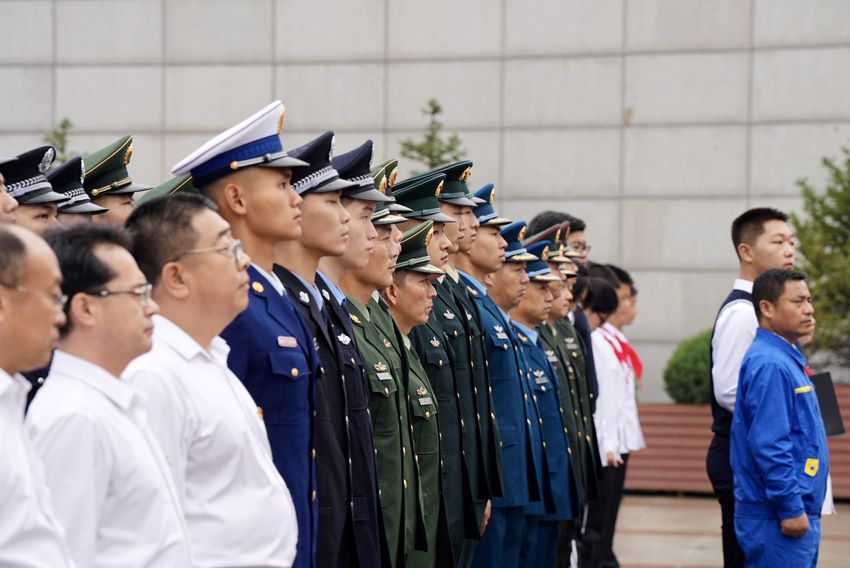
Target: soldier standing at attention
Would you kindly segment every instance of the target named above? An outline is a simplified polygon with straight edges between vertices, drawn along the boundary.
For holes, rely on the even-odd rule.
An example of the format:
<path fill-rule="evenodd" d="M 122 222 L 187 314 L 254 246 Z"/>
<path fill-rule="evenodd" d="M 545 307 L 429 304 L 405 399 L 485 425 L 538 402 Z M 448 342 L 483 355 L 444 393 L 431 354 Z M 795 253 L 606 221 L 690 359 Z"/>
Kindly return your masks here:
<path fill-rule="evenodd" d="M 177 176 L 191 173 L 194 184 L 202 194 L 215 202 L 222 217 L 229 223 L 233 236 L 241 241 L 252 262 L 248 269 L 249 278 L 248 305 L 220 334 L 230 347 L 227 363 L 232 372 L 242 381 L 260 409 L 266 427 L 274 461 L 291 494 L 298 520 L 298 547 L 293 566 L 306 567 L 314 565 L 317 508 L 313 455 L 313 388 L 319 365 L 311 334 L 273 270 L 275 248 L 278 242 L 298 239 L 301 234 L 300 198 L 291 188 L 292 168 L 303 167 L 307 164 L 286 154 L 280 140 L 284 111 L 281 101 L 275 101 L 240 123 L 215 137 L 177 164 L 172 170 Z"/>
<path fill-rule="evenodd" d="M 86 166 L 84 188 L 93 203 L 108 210 L 104 213 L 93 218 L 94 222 L 105 223 L 121 229 L 135 207 L 134 194 L 150 190 L 152 186 L 136 183 L 131 177 L 127 169 L 133 153 L 133 137 L 128 135 L 83 158 L 83 162 Z"/>
<path fill-rule="evenodd" d="M 380 292 L 400 332 L 400 337 L 408 364 L 408 406 L 411 418 L 409 426 L 413 439 L 415 460 L 419 468 L 427 547 L 427 551 L 416 550 L 407 558 L 407 566 L 413 568 L 430 568 L 454 565 L 450 545 L 447 538 L 438 531 L 438 525 L 445 523 L 445 513 L 442 506 L 440 436 L 438 425 L 438 404 L 427 375 L 407 336 L 412 329 L 427 322 L 436 294 L 432 281 L 443 273 L 430 263 L 427 246 L 433 222 L 428 221 L 404 233 L 401 252 L 397 261 L 392 284 Z"/>

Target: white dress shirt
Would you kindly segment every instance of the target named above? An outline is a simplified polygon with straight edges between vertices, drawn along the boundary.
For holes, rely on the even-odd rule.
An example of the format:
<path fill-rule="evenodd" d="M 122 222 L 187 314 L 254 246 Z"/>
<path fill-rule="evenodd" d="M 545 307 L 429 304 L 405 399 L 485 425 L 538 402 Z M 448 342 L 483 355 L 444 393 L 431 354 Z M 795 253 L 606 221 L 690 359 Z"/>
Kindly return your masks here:
<path fill-rule="evenodd" d="M 153 349 L 132 362 L 124 374 L 128 381 L 148 396 L 152 427 L 169 461 L 183 506 L 195 565 L 201 567 L 288 567 L 294 562 L 298 533 L 295 511 L 288 489 L 273 463 L 265 428 L 256 405 L 242 384 L 226 365 L 229 348 L 223 339 L 216 337 L 207 351 L 170 320 L 156 314 L 154 321 Z"/>
<path fill-rule="evenodd" d="M 720 406 L 730 412 L 734 411 L 740 368 L 744 357 L 754 338 L 758 327 L 758 322 L 752 302 L 741 299 L 727 304 L 718 315 L 711 343 L 713 364 L 712 368 L 713 390 L 715 398 Z M 753 282 L 737 278 L 734 283 L 734 289 L 752 293 Z"/>
<path fill-rule="evenodd" d="M 83 567 L 190 567 L 189 545 L 182 512 L 164 455 L 148 425 L 144 397 L 124 382 L 97 365 L 57 349 L 54 355 L 48 378 L 27 412 L 26 425 L 33 446 L 43 463 L 51 487 L 56 514 L 63 526 L 72 555 L 77 565 Z"/>
<path fill-rule="evenodd" d="M 618 354 L 619 341 L 604 325 L 592 332 L 591 341 L 599 390 L 596 411 L 594 415 L 601 461 L 607 466 L 607 454 L 612 453 L 618 460 L 624 454 L 644 448 L 644 440 L 637 417 L 634 373 L 628 365 L 622 362 Z"/>
<path fill-rule="evenodd" d="M 32 448 L 24 428 L 23 419 L 26 397 L 31 385 L 21 376 L 11 376 L 0 368 L 0 566 L 22 568 L 54 568 L 73 567 L 74 563 L 65 542 L 62 528 L 53 511 L 51 497 L 43 467 Z"/>
<path fill-rule="evenodd" d="M 627 378 L 625 385 L 625 399 L 623 419 L 623 432 L 625 447 L 630 452 L 641 450 L 646 447 L 645 441 L 640 424 L 636 394 L 638 381 L 630 361 L 626 368 Z M 605 323 L 602 328 L 614 338 L 615 349 L 619 348 L 620 354 L 622 354 L 622 344 L 629 342 L 623 333 L 611 324 Z"/>

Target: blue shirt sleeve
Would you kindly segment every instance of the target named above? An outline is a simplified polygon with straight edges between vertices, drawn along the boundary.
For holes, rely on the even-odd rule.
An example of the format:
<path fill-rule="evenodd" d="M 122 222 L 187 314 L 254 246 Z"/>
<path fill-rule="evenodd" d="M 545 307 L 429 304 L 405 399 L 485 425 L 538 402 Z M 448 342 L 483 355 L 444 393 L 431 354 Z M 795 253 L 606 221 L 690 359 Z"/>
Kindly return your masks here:
<path fill-rule="evenodd" d="M 747 417 L 751 417 L 747 443 L 764 482 L 766 497 L 775 506 L 780 519 L 799 517 L 805 512 L 795 469 L 793 446 L 791 435 L 794 407 L 794 392 L 792 379 L 782 367 L 768 363 L 761 366 L 751 375 L 744 404 Z"/>

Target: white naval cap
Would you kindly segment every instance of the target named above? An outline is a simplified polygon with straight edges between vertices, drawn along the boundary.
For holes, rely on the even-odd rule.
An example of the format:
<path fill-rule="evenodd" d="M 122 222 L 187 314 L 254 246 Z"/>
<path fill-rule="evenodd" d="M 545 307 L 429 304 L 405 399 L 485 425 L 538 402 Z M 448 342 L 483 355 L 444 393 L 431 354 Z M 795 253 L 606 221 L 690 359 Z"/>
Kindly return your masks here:
<path fill-rule="evenodd" d="M 285 109 L 281 101 L 277 100 L 238 124 L 217 135 L 174 166 L 171 171 L 177 176 L 191 173 L 194 185 L 200 187 L 242 168 L 251 166 L 274 167 L 295 167 L 309 165 L 304 161 L 291 157 L 285 152 L 280 137 L 283 125 Z"/>

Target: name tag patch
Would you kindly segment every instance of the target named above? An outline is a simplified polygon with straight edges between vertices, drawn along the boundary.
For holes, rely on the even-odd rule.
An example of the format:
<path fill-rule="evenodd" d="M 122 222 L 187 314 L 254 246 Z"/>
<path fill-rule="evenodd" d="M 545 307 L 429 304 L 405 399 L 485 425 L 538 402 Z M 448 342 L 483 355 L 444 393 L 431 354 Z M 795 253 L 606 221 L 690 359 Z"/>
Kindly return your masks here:
<path fill-rule="evenodd" d="M 392 375 L 388 372 L 380 372 L 376 374 L 380 381 L 391 381 L 392 379 Z"/>
<path fill-rule="evenodd" d="M 432 398 L 430 397 L 424 397 L 418 399 L 420 405 L 423 406 L 432 405 L 433 403 Z"/>
<path fill-rule="evenodd" d="M 287 348 L 293 348 L 297 347 L 298 343 L 296 338 L 288 336 L 278 336 L 277 341 L 279 346 Z"/>

